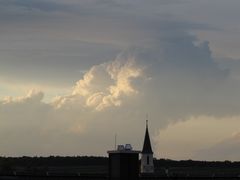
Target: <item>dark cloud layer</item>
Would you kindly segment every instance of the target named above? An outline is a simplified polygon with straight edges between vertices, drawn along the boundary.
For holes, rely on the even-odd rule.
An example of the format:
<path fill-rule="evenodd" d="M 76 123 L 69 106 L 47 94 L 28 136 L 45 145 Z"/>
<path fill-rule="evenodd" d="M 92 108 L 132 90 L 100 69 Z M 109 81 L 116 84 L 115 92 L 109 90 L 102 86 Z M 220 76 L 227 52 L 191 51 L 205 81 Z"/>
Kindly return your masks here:
<path fill-rule="evenodd" d="M 161 40 L 162 47 L 170 45 L 183 39 L 183 33 L 178 34 L 180 30 L 181 32 L 196 29 L 209 29 L 209 26 L 174 20 L 169 20 L 167 16 L 159 14 L 151 14 L 141 13 L 136 9 L 118 6 L 119 3 L 111 1 L 83 1 L 79 2 L 71 1 L 28 1 L 1 1 L 1 7 L 4 9 L 1 21 L 5 24 L 3 31 L 0 35 L 1 42 L 0 47 L 2 57 L 0 61 L 1 63 L 1 73 L 3 77 L 23 79 L 35 78 L 32 80 L 40 82 L 47 80 L 52 84 L 60 84 L 62 81 L 64 86 L 75 81 L 82 75 L 78 71 L 83 71 L 96 64 L 100 64 L 104 62 L 113 59 L 120 52 L 130 47 L 153 48 L 158 52 L 161 47 L 158 45 Z M 114 10 L 109 9 L 108 5 L 112 5 Z M 50 12 L 58 10 L 57 15 Z M 64 8 L 74 10 L 66 12 Z M 119 4 L 130 4 L 132 3 L 123 2 Z M 22 12 L 22 7 L 25 7 L 24 12 Z M 185 46 L 186 52 L 188 47 Z M 45 73 L 42 74 L 43 68 Z M 12 13 L 12 8 L 15 9 Z"/>
<path fill-rule="evenodd" d="M 7 0 L 1 0 L 0 3 L 0 8 L 6 12 L 9 11 L 13 10 L 12 9 L 30 11 L 41 11 L 46 12 L 63 11 L 70 10 L 70 6 L 66 4 L 58 3 L 54 1 L 50 0 L 48 1 L 44 0 L 38 1 L 40 0 L 25 0 L 21 1 L 15 0 L 11 0 L 5 1 Z"/>

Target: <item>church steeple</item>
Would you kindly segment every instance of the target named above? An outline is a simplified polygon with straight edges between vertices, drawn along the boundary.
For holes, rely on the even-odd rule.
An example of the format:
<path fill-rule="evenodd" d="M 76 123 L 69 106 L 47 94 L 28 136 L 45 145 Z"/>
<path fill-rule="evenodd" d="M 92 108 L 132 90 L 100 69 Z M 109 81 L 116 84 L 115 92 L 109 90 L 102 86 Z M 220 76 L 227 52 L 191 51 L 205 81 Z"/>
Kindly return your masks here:
<path fill-rule="evenodd" d="M 152 146 L 151 148 L 151 143 L 149 135 L 148 126 L 148 120 L 146 120 L 146 129 L 144 141 L 142 152 L 141 155 L 142 153 L 141 160 L 141 173 L 144 174 L 149 174 L 147 175 L 154 173 L 153 155 Z"/>
<path fill-rule="evenodd" d="M 151 148 L 151 143 L 148 130 L 148 120 L 146 120 L 146 129 L 144 143 L 142 151 L 143 154 L 147 154 L 145 153 L 149 154 L 153 154 L 152 147 Z"/>

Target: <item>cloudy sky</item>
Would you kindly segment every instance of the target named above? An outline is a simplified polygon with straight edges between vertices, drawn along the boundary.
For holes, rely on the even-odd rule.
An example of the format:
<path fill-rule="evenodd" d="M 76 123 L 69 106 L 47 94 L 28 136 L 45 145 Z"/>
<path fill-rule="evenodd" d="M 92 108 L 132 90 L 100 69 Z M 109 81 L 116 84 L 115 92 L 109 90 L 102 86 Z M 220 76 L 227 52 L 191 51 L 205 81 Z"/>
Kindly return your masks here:
<path fill-rule="evenodd" d="M 146 114 L 148 114 L 151 137 L 155 158 L 210 160 L 240 160 L 240 51 L 239 0 L 128 0 L 0 0 L 0 145 L 0 156 L 69 155 L 100 155 L 107 156 L 106 151 L 114 147 L 114 137 L 117 133 L 119 144 L 131 143 L 135 149 L 142 149 L 145 127 Z"/>

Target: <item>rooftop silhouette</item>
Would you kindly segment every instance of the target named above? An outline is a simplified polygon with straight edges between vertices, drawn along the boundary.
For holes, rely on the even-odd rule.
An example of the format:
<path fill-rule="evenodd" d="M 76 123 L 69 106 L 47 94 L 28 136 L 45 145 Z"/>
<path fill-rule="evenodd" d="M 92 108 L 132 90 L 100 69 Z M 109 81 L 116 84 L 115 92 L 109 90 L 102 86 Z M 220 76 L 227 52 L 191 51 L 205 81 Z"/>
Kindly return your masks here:
<path fill-rule="evenodd" d="M 142 152 L 143 153 L 153 154 L 152 147 L 151 148 L 151 143 L 149 135 L 148 126 L 148 120 L 146 120 L 146 130 L 145 134 L 144 143 L 143 147 Z"/>

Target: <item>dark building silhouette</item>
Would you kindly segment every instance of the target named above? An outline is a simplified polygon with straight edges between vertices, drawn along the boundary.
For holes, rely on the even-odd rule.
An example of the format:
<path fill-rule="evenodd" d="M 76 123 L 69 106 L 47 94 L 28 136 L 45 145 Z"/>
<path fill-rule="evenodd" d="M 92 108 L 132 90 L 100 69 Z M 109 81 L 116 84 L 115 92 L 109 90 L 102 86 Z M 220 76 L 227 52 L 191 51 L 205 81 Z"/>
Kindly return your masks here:
<path fill-rule="evenodd" d="M 149 135 L 148 126 L 148 119 L 146 122 L 146 130 L 145 134 L 144 143 L 142 151 L 141 162 L 141 173 L 144 174 L 150 174 L 154 173 L 153 155 L 152 146 L 151 148 L 151 143 Z"/>
<path fill-rule="evenodd" d="M 119 145 L 117 150 L 112 151 L 108 151 L 109 157 L 109 179 L 112 180 L 138 180 L 139 178 L 139 155 L 140 151 L 136 151 L 132 150 L 132 148 L 130 144 L 128 144 L 124 147 L 123 145 Z"/>

